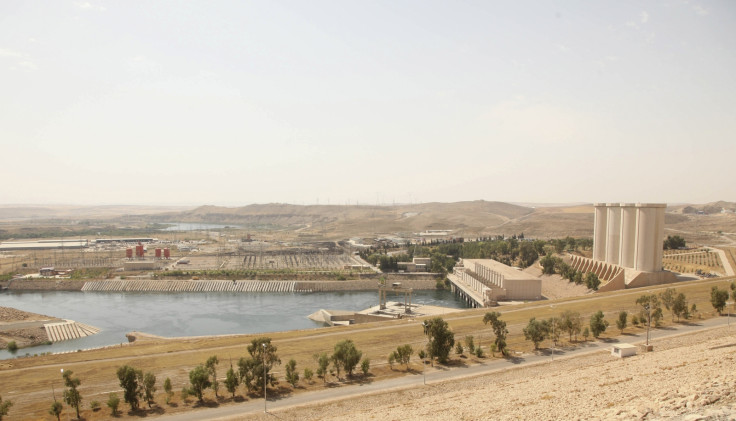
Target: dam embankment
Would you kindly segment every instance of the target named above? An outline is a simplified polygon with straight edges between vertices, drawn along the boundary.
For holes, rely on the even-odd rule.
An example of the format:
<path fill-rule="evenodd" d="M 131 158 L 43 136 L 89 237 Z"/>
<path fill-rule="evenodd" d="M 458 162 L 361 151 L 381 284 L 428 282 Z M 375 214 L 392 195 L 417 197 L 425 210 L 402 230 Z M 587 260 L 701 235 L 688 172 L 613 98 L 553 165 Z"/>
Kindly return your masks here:
<path fill-rule="evenodd" d="M 247 280 L 238 281 L 210 280 L 105 280 L 88 281 L 59 279 L 41 280 L 32 280 L 24 279 L 11 281 L 7 284 L 8 290 L 19 291 L 84 291 L 107 292 L 224 292 L 251 293 L 296 292 L 328 292 L 351 291 L 366 291 L 375 290 L 377 286 L 377 280 L 316 281 L 269 281 Z M 420 290 L 432 290 L 436 288 L 436 280 L 430 276 L 420 277 L 402 278 L 390 277 L 389 282 L 401 282 L 404 287 Z"/>

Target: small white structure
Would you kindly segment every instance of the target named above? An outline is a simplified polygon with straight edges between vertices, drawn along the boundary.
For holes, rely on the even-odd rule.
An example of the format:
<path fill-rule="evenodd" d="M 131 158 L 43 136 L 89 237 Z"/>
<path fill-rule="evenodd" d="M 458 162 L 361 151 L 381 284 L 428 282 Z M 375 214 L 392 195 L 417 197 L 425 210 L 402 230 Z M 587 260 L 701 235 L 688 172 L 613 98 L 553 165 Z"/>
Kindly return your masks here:
<path fill-rule="evenodd" d="M 611 351 L 611 355 L 617 357 L 622 358 L 636 355 L 637 351 L 637 347 L 633 345 L 626 343 L 619 344 L 613 345 Z"/>

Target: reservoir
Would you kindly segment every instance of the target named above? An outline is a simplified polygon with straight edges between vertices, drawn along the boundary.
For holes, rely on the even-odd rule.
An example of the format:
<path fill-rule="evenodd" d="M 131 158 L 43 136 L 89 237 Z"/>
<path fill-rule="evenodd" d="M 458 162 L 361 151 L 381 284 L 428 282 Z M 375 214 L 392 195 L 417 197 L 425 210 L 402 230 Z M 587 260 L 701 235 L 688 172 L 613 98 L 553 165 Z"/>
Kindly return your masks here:
<path fill-rule="evenodd" d="M 19 349 L 14 356 L 6 350 L 0 351 L 0 359 L 45 352 L 59 352 L 113 345 L 127 342 L 126 333 L 137 331 L 168 337 L 258 333 L 315 328 L 324 326 L 307 318 L 311 314 L 321 309 L 360 311 L 379 304 L 377 291 L 295 293 L 237 293 L 215 292 L 180 293 L 92 292 L 51 291 L 35 292 L 6 291 L 0 294 L 0 306 L 8 307 L 49 316 L 72 320 L 99 328 L 101 333 L 88 337 L 28 348 Z M 414 290 L 412 303 L 455 308 L 467 308 L 466 304 L 448 290 Z M 403 296 L 389 296 L 388 300 L 403 301 Z"/>

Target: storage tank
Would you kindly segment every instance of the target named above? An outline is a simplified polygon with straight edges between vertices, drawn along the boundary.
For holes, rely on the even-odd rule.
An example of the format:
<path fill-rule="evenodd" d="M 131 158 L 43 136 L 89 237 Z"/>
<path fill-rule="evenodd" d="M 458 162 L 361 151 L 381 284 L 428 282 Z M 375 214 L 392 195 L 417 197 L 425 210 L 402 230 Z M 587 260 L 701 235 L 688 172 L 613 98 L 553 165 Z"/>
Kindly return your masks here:
<path fill-rule="evenodd" d="M 168 248 L 164 248 L 163 252 L 166 259 L 169 259 L 170 257 L 170 249 Z"/>
<path fill-rule="evenodd" d="M 140 244 L 136 246 L 136 257 L 142 258 L 144 255 L 143 245 Z"/>
<path fill-rule="evenodd" d="M 127 248 L 126 251 L 126 258 L 131 259 L 132 259 L 133 255 L 133 251 L 132 248 Z"/>
<path fill-rule="evenodd" d="M 160 248 L 156 248 L 155 251 L 155 255 L 156 259 L 161 259 L 162 255 L 162 250 Z"/>

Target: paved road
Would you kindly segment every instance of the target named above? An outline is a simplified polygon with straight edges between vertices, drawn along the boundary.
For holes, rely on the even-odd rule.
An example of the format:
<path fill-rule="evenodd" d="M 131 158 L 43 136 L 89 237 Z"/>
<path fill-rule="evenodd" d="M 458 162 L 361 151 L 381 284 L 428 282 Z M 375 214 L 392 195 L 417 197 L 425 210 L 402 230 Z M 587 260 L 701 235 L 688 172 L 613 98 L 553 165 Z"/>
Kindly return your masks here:
<path fill-rule="evenodd" d="M 526 354 L 504 360 L 496 360 L 468 367 L 448 369 L 429 369 L 426 373 L 426 384 L 487 374 L 522 366 L 543 363 L 552 363 L 556 360 L 576 357 L 602 351 L 608 351 L 612 344 L 622 342 L 637 344 L 646 342 L 646 332 L 639 334 L 631 334 L 603 341 L 590 342 L 578 347 L 566 349 L 559 349 L 552 353 L 545 351 L 535 354 Z M 381 393 L 396 389 L 422 386 L 425 377 L 420 373 L 382 381 L 345 386 L 298 394 L 266 402 L 269 411 L 291 407 L 343 399 L 364 394 Z M 241 404 L 197 410 L 159 417 L 160 420 L 194 421 L 204 419 L 210 419 L 264 412 L 264 400 L 257 399 L 248 401 Z M 656 339 L 680 335 L 696 331 L 719 327 L 729 324 L 735 324 L 731 327 L 736 332 L 736 318 L 719 317 L 693 323 L 676 325 L 658 329 L 652 329 L 650 333 L 650 341 L 656 349 Z"/>

